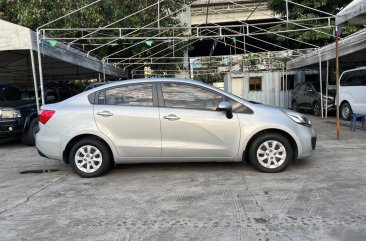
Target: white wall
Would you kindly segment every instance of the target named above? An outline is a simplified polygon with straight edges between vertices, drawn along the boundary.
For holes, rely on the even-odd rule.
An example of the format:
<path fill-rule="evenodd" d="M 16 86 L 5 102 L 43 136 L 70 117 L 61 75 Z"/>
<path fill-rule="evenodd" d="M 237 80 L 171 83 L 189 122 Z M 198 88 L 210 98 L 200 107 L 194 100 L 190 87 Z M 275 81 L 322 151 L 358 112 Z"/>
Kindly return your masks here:
<path fill-rule="evenodd" d="M 241 73 L 229 73 L 224 77 L 225 83 L 225 90 L 241 97 L 245 99 L 258 102 L 269 105 L 285 108 L 290 108 L 292 100 L 292 90 L 281 91 L 281 78 L 284 73 L 280 70 L 276 70 L 274 71 L 261 71 Z M 262 77 L 262 91 L 249 91 L 249 77 Z M 315 73 L 312 71 L 299 71 L 295 72 L 291 71 L 287 74 L 295 76 L 295 85 L 304 81 L 305 79 L 305 74 Z"/>

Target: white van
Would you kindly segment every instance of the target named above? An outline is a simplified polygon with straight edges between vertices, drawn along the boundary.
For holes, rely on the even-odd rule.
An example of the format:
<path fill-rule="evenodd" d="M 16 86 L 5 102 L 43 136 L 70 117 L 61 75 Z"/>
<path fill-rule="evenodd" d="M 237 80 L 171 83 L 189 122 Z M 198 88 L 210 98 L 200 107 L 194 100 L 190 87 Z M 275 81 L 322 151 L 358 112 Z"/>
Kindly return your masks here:
<path fill-rule="evenodd" d="M 340 78 L 340 117 L 344 120 L 350 120 L 353 113 L 360 114 L 366 114 L 366 67 L 362 67 L 354 69 L 343 72 Z"/>

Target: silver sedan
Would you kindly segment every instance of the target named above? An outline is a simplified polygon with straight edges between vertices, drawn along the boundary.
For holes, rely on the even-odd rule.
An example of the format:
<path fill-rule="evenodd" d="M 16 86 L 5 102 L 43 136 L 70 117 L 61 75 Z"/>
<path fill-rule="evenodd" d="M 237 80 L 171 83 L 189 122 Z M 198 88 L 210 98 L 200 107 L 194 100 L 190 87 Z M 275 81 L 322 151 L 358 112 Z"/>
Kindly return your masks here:
<path fill-rule="evenodd" d="M 197 81 L 182 79 L 157 78 L 115 82 L 95 88 L 56 104 L 43 106 L 39 118 L 39 131 L 36 135 L 36 146 L 40 155 L 70 163 L 74 172 L 83 177 L 97 177 L 107 172 L 112 165 L 125 163 L 172 162 L 184 162 L 188 161 L 207 162 L 217 161 L 224 162 L 233 162 L 248 161 L 258 170 L 264 172 L 278 172 L 284 170 L 292 161 L 312 154 L 316 144 L 316 133 L 307 117 L 294 111 L 276 108 L 248 101 L 221 90 Z"/>

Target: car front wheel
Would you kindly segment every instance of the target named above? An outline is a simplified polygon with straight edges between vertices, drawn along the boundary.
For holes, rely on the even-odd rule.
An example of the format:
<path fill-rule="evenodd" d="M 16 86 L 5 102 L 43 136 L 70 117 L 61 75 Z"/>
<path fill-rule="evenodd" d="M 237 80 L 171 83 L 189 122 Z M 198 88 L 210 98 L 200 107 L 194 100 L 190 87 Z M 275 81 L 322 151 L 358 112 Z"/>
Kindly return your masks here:
<path fill-rule="evenodd" d="M 39 119 L 35 118 L 33 119 L 32 119 L 27 130 L 21 137 L 22 142 L 26 145 L 30 146 L 34 146 L 35 144 L 35 136 L 39 129 L 38 120 Z"/>
<path fill-rule="evenodd" d="M 251 145 L 249 149 L 249 158 L 251 163 L 257 170 L 270 173 L 279 172 L 285 170 L 293 158 L 293 149 L 290 143 L 287 138 L 280 134 L 274 133 L 270 133 L 259 136 L 255 139 Z"/>
<path fill-rule="evenodd" d="M 321 108 L 319 102 L 315 102 L 313 105 L 313 112 L 315 116 L 320 116 L 321 112 Z"/>
<path fill-rule="evenodd" d="M 293 101 L 292 105 L 292 109 L 297 112 L 299 112 L 298 106 L 296 101 Z"/>
<path fill-rule="evenodd" d="M 350 120 L 353 113 L 352 109 L 349 103 L 348 102 L 344 102 L 346 103 L 343 103 L 341 107 L 340 114 L 341 119 L 346 120 Z"/>
<path fill-rule="evenodd" d="M 82 177 L 88 177 L 88 178 L 101 176 L 106 173 L 110 169 L 112 162 L 112 156 L 107 146 L 101 141 L 95 139 L 87 138 L 79 141 L 72 147 L 69 158 L 70 162 L 72 168 L 75 173 Z"/>

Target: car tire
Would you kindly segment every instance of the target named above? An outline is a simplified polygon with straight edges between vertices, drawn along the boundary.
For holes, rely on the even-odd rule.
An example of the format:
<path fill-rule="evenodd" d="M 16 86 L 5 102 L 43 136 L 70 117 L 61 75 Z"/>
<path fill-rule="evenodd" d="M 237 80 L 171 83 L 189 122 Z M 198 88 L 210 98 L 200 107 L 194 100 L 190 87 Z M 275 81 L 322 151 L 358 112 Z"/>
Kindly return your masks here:
<path fill-rule="evenodd" d="M 29 126 L 27 130 L 21 137 L 22 142 L 26 145 L 30 146 L 34 146 L 35 144 L 35 136 L 39 129 L 39 125 L 38 120 L 37 118 L 33 118 L 30 122 Z"/>
<path fill-rule="evenodd" d="M 342 120 L 347 120 L 347 121 L 351 120 L 351 117 L 353 113 L 353 111 L 349 103 L 347 102 L 345 102 L 341 105 L 340 110 L 340 116 Z"/>
<path fill-rule="evenodd" d="M 315 101 L 317 102 L 314 102 L 313 107 L 313 114 L 316 116 L 320 116 L 321 114 L 321 108 L 319 102 Z"/>
<path fill-rule="evenodd" d="M 71 149 L 69 156 L 70 163 L 73 171 L 81 177 L 89 178 L 98 177 L 108 172 L 113 162 L 112 159 L 112 155 L 108 147 L 101 141 L 96 139 L 90 138 L 85 138 L 77 142 Z"/>
<path fill-rule="evenodd" d="M 249 160 L 254 168 L 262 172 L 271 173 L 281 172 L 281 171 L 285 170 L 293 159 L 293 150 L 292 146 L 287 138 L 280 134 L 274 133 L 269 133 L 258 136 L 252 143 L 249 149 Z"/>
<path fill-rule="evenodd" d="M 299 112 L 299 109 L 296 101 L 293 101 L 292 104 L 292 110 L 298 112 Z"/>

